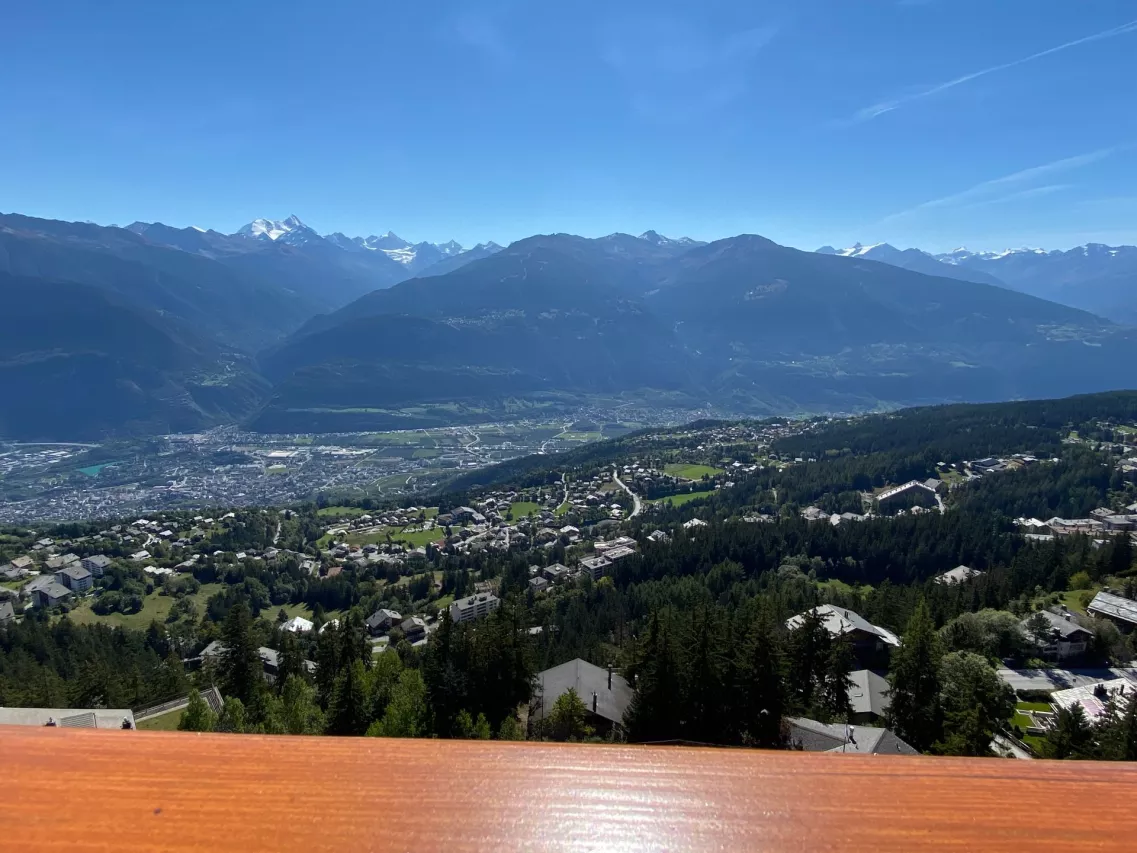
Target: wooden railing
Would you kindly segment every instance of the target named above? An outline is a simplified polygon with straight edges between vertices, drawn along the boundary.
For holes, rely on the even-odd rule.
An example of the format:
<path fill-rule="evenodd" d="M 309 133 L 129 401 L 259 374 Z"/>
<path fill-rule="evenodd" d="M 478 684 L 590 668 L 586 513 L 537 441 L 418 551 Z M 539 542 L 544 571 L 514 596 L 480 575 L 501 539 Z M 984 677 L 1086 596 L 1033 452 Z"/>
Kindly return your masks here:
<path fill-rule="evenodd" d="M 1137 851 L 1137 764 L 853 756 L 674 747 L 619 747 L 456 741 L 264 737 L 125 731 L 82 731 L 12 727 L 0 730 L 0 851 L 286 851 L 577 850 L 910 851 L 924 849 L 968 851 Z"/>

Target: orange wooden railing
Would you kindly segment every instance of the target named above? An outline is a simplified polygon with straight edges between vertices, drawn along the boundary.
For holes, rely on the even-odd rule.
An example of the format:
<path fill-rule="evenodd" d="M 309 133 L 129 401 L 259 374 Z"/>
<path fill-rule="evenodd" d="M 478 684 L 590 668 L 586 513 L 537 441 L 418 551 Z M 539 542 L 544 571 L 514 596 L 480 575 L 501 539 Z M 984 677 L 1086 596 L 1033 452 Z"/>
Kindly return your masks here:
<path fill-rule="evenodd" d="M 0 730 L 0 851 L 280 851 L 583 850 L 910 851 L 924 849 L 971 851 L 1137 851 L 1137 765 L 1125 764 L 833 755 L 674 747 L 614 747 L 454 741 L 262 737 L 149 732 L 85 731 L 12 727 Z"/>

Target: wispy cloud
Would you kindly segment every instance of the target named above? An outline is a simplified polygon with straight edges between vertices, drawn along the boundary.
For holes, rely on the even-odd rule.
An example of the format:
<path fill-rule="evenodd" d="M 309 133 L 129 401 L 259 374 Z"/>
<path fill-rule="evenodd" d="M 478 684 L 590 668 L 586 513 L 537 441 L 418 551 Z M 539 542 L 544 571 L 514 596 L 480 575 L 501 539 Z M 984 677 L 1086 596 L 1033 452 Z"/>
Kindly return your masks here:
<path fill-rule="evenodd" d="M 1137 19 L 1130 22 L 1041 51 L 1028 56 L 973 72 L 925 89 L 867 106 L 857 111 L 845 124 L 855 124 L 865 122 L 903 106 L 935 95 L 987 75 L 1019 66 L 1080 45 L 1116 37 L 1137 31 Z"/>
<path fill-rule="evenodd" d="M 486 13 L 467 12 L 452 18 L 445 28 L 447 35 L 458 42 L 480 53 L 490 61 L 500 65 L 509 65 L 514 59 L 515 55 L 499 25 Z"/>
<path fill-rule="evenodd" d="M 718 38 L 710 37 L 688 22 L 667 18 L 648 20 L 638 18 L 609 26 L 602 36 L 601 53 L 604 62 L 622 78 L 637 113 L 649 118 L 669 122 L 686 120 L 729 105 L 747 91 L 749 67 L 758 55 L 777 35 L 777 27 L 754 27 Z"/>
<path fill-rule="evenodd" d="M 1084 167 L 1109 157 L 1115 152 L 1116 148 L 1106 148 L 1021 170 L 1004 176 L 979 183 L 962 191 L 924 202 L 913 207 L 884 217 L 877 225 L 894 222 L 930 210 L 978 206 L 1049 194 L 1069 187 L 1060 183 L 1021 189 L 1014 189 L 1052 175 Z"/>
<path fill-rule="evenodd" d="M 971 204 L 962 205 L 963 209 L 968 209 L 1001 204 L 1010 202 L 1046 196 L 1073 188 L 1073 184 L 1053 184 L 1040 186 L 1013 192 L 1009 194 L 975 202 Z"/>

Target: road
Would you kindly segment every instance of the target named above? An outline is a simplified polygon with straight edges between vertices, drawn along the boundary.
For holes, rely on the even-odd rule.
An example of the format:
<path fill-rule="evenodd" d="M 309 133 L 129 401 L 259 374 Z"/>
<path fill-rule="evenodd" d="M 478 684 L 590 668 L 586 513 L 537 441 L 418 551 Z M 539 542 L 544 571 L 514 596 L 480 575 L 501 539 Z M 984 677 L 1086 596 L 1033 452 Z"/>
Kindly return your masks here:
<path fill-rule="evenodd" d="M 643 507 L 640 497 L 629 488 L 618 476 L 618 469 L 614 464 L 613 469 L 613 480 L 619 486 L 633 499 L 634 507 L 632 512 L 628 518 L 633 518 L 641 514 Z"/>

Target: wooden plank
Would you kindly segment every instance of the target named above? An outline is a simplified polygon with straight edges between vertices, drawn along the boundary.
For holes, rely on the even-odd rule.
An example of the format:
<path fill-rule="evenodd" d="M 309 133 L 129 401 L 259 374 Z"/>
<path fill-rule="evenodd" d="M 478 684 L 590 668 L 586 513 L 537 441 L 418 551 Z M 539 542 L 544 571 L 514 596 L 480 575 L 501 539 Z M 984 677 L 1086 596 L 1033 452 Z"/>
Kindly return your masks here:
<path fill-rule="evenodd" d="M 619 850 L 909 851 L 923 849 L 971 851 L 1131 851 L 1137 848 L 1137 764 L 855 756 L 663 747 L 617 747 L 454 741 L 264 737 L 152 732 L 80 731 L 10 727 L 0 730 L 0 849 L 26 851 L 312 851 Z"/>

